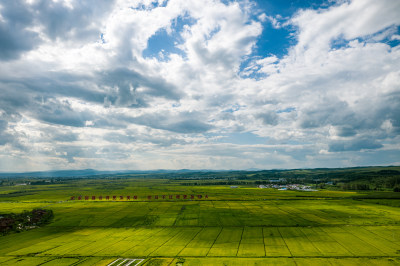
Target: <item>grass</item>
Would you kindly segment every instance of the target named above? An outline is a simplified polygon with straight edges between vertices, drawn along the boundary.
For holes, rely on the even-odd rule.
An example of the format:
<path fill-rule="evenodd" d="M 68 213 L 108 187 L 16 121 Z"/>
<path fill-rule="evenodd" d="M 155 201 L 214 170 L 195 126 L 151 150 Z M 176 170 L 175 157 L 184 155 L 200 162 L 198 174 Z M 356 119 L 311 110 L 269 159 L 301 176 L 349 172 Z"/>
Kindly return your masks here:
<path fill-rule="evenodd" d="M 248 187 L 232 189 L 227 186 L 181 186 L 172 180 L 150 179 L 146 181 L 140 180 L 80 180 L 62 184 L 19 187 L 0 187 L 1 198 L 0 213 L 20 212 L 38 207 L 45 207 L 54 211 L 55 219 L 51 224 L 41 228 L 0 237 L 0 265 L 105 265 L 118 258 L 145 258 L 144 265 L 174 265 L 181 263 L 185 265 L 316 265 L 395 265 L 400 263 L 400 210 L 396 199 L 390 199 L 389 194 L 383 199 L 376 199 L 369 193 L 328 191 L 306 192 L 278 191 Z M 73 195 L 138 195 L 139 200 L 121 201 L 73 201 L 67 200 Z M 209 195 L 209 199 L 193 200 L 147 200 L 146 194 L 157 195 L 170 194 Z M 6 197 L 10 192 L 13 197 Z"/>

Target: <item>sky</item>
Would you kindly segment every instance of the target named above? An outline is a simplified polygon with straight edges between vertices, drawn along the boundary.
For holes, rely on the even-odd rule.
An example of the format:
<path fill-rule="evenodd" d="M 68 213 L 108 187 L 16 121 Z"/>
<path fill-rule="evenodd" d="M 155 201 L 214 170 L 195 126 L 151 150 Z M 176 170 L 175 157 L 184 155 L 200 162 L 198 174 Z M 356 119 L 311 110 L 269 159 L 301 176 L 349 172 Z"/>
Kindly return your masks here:
<path fill-rule="evenodd" d="M 304 0 L 237 0 L 114 0 L 2 0 L 0 4 L 0 172 L 17 172 L 63 169 L 134 170 L 167 169 L 273 169 L 400 165 L 400 0 Z"/>

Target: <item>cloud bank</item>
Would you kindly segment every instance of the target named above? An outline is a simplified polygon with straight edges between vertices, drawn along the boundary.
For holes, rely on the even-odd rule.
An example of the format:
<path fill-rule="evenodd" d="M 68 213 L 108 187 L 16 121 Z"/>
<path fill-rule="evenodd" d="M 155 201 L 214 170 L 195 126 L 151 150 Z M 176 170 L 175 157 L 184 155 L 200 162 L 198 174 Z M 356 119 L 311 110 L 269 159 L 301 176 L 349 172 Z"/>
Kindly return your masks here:
<path fill-rule="evenodd" d="M 12 0 L 0 2 L 0 171 L 19 171 L 92 168 L 101 169 L 218 169 L 340 167 L 364 165 L 400 164 L 400 16 L 400 2 L 395 0 L 328 1 L 320 6 L 298 7 L 288 17 L 265 9 L 256 1 L 183 0 L 89 1 L 67 0 Z M 277 40 L 285 40 L 281 54 L 275 53 Z"/>

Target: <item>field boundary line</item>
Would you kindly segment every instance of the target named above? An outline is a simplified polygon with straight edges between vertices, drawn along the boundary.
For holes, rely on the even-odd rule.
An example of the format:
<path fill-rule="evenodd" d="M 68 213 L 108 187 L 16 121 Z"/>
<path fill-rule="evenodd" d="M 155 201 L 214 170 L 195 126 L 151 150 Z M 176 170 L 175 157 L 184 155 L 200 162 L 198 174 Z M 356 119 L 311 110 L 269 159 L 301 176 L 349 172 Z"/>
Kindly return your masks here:
<path fill-rule="evenodd" d="M 193 237 L 185 246 L 178 254 L 177 256 L 179 256 L 180 253 L 194 240 L 198 234 L 204 230 L 204 228 L 203 228 L 199 230 Z"/>
<path fill-rule="evenodd" d="M 323 254 L 323 252 L 315 245 L 314 241 L 311 241 L 311 240 L 308 236 L 302 229 L 301 227 L 299 233 L 300 231 L 302 235 L 309 241 L 316 251 L 318 251 L 322 256 Z M 316 232 L 315 231 L 314 229 L 313 231 L 313 227 L 312 229 L 311 227 L 312 231 Z"/>
<path fill-rule="evenodd" d="M 285 210 L 278 206 L 277 207 L 278 209 L 283 212 L 287 213 L 289 218 L 290 219 L 295 222 L 295 225 L 289 227 L 298 227 L 302 223 L 306 224 L 301 227 L 308 227 L 309 225 L 307 222 L 309 222 L 310 221 L 300 216 L 299 214 L 304 214 L 304 212 L 302 211 L 298 213 L 292 211 L 291 213 L 290 209 L 294 209 L 296 209 L 295 208 L 288 206 L 285 207 L 290 208 L 287 210 Z M 304 221 L 306 221 L 306 223 L 304 223 Z"/>
<path fill-rule="evenodd" d="M 180 256 L 179 255 L 186 247 L 199 233 L 199 232 L 203 230 L 201 228 L 190 241 L 186 244 L 184 248 L 182 248 L 176 256 Z"/>
<path fill-rule="evenodd" d="M 395 239 L 394 232 L 393 233 L 393 240 L 389 239 L 390 237 L 388 238 L 384 236 L 380 235 L 379 235 L 373 231 L 370 230 L 366 228 L 365 229 L 366 225 L 364 228 L 364 229 L 373 234 L 376 235 L 376 236 L 381 238 L 387 241 L 389 241 L 393 243 L 395 243 Z M 389 225 L 392 226 L 396 226 L 394 225 Z"/>
<path fill-rule="evenodd" d="M 214 240 L 213 243 L 209 249 L 205 257 L 208 257 L 208 255 L 210 251 L 219 237 L 223 229 L 223 227 L 220 227 L 220 230 L 218 234 Z"/>
<path fill-rule="evenodd" d="M 176 226 L 176 224 L 178 220 L 178 218 L 182 216 L 183 217 L 184 217 L 184 213 L 186 209 L 186 205 L 182 205 L 180 210 L 179 211 L 176 215 L 177 217 L 174 222 L 172 226 Z"/>
<path fill-rule="evenodd" d="M 165 244 L 165 243 L 171 239 L 172 238 L 167 238 L 169 239 L 162 244 L 161 245 L 161 246 L 157 247 L 154 251 L 147 255 L 145 256 L 148 257 L 149 257 L 151 253 L 152 253 L 158 249 Z M 139 245 L 137 245 L 133 247 L 124 252 L 125 253 L 133 249 L 137 246 L 141 246 Z M 151 232 L 149 232 L 144 235 L 147 236 L 149 234 L 151 234 Z M 160 230 L 156 233 L 162 232 L 161 231 L 164 229 L 166 228 L 164 228 Z M 173 238 L 176 234 L 172 236 Z"/>
<path fill-rule="evenodd" d="M 245 227 L 243 227 L 242 230 L 241 236 L 238 247 L 237 246 L 236 258 L 237 256 L 239 251 L 243 236 Z"/>
<path fill-rule="evenodd" d="M 342 229 L 346 231 L 347 231 L 347 232 L 361 241 L 368 244 L 369 245 L 373 247 L 379 251 L 386 255 L 390 255 L 384 251 L 383 251 L 373 243 L 372 243 L 369 241 L 364 240 L 362 239 L 358 236 L 353 233 L 345 227 L 345 228 Z"/>
<path fill-rule="evenodd" d="M 264 227 L 261 227 L 262 229 L 263 242 L 264 248 L 264 255 L 266 258 L 267 252 L 266 251 L 265 238 L 264 231 Z"/>
<path fill-rule="evenodd" d="M 217 214 L 218 219 L 218 223 L 222 228 L 223 225 L 221 221 L 221 218 L 219 214 L 217 212 L 218 216 Z M 216 210 L 217 209 L 213 200 L 211 202 L 214 209 Z"/>
<path fill-rule="evenodd" d="M 120 240 L 119 240 L 113 243 L 109 246 L 107 246 L 103 248 L 102 248 L 98 251 L 93 254 L 97 253 L 102 252 L 102 251 L 111 247 L 123 241 L 123 239 L 122 239 Z"/>
<path fill-rule="evenodd" d="M 280 211 L 287 214 L 288 218 L 292 221 L 297 223 L 297 221 L 292 218 L 294 216 L 289 212 L 287 211 L 282 209 L 279 205 L 276 205 L 276 208 Z M 293 226 L 288 226 L 291 227 Z"/>
<path fill-rule="evenodd" d="M 286 242 L 286 241 L 281 232 L 278 227 L 277 230 L 282 239 L 286 246 L 289 251 L 290 255 L 291 255 L 292 258 L 293 256 L 293 255 L 291 251 Z M 296 261 L 295 264 L 297 265 Z"/>
<path fill-rule="evenodd" d="M 151 256 L 152 252 L 153 253 L 163 246 L 174 237 L 180 233 L 182 231 L 179 231 L 175 233 L 163 243 L 150 253 L 145 257 L 147 257 Z"/>
<path fill-rule="evenodd" d="M 356 256 L 352 251 L 347 249 L 345 245 L 344 245 L 338 240 L 331 235 L 331 233 L 326 231 L 322 228 L 320 229 L 323 230 L 330 238 L 334 239 L 334 241 L 344 248 L 344 250 L 348 251 L 349 253 L 353 255 L 353 257 Z"/>

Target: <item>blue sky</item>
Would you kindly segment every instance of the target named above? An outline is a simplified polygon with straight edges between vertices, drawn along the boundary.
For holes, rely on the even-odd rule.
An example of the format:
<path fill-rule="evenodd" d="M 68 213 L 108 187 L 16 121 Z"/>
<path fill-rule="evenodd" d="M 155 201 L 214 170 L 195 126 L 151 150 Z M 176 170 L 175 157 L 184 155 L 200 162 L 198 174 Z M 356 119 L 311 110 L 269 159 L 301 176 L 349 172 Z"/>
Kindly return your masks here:
<path fill-rule="evenodd" d="M 251 169 L 337 167 L 372 165 L 400 165 L 400 18 L 400 3 L 396 0 L 279 1 L 179 0 L 103 0 L 80 1 L 76 0 L 17 0 L 0 2 L 0 171 L 22 171 L 95 168 L 104 170 L 141 169 Z"/>

